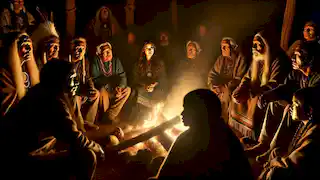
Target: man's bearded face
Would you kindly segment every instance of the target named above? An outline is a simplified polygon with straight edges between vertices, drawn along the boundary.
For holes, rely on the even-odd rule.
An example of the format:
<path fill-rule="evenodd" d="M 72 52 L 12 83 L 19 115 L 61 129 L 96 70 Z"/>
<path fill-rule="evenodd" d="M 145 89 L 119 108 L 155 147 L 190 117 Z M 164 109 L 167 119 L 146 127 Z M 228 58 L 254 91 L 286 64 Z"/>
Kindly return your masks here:
<path fill-rule="evenodd" d="M 24 35 L 20 37 L 18 41 L 18 47 L 19 57 L 24 60 L 31 58 L 32 52 L 33 54 L 33 49 L 31 40 L 28 36 Z"/>
<path fill-rule="evenodd" d="M 195 59 L 197 55 L 197 51 L 195 45 L 191 44 L 189 44 L 187 48 L 187 58 L 190 59 Z"/>
<path fill-rule="evenodd" d="M 303 35 L 305 40 L 310 41 L 312 41 L 316 39 L 316 35 L 315 28 L 312 26 L 307 25 L 307 26 L 304 27 Z"/>
<path fill-rule="evenodd" d="M 101 52 L 99 56 L 101 60 L 105 61 L 103 62 L 110 61 L 111 61 L 113 57 L 112 51 L 110 47 L 108 46 L 104 46 L 102 47 L 101 48 Z"/>
<path fill-rule="evenodd" d="M 79 42 L 75 44 L 74 44 L 72 49 L 73 55 L 73 60 L 76 61 L 82 60 L 84 57 L 86 48 L 86 44 L 83 42 Z"/>
<path fill-rule="evenodd" d="M 15 10 L 22 10 L 24 5 L 24 0 L 13 0 L 14 11 Z"/>
<path fill-rule="evenodd" d="M 106 22 L 108 20 L 109 14 L 108 10 L 105 8 L 104 8 L 100 11 L 100 15 L 101 21 Z"/>
<path fill-rule="evenodd" d="M 231 56 L 231 46 L 229 41 L 225 40 L 224 39 L 221 43 L 221 46 L 222 56 L 229 57 Z"/>
<path fill-rule="evenodd" d="M 253 45 L 252 49 L 253 59 L 256 60 L 260 61 L 264 60 L 265 49 L 265 45 L 263 41 L 260 36 L 255 36 L 253 41 Z"/>
<path fill-rule="evenodd" d="M 49 43 L 47 44 L 47 48 L 48 48 L 46 53 L 47 55 L 47 59 L 50 60 L 53 58 L 58 58 L 60 48 L 60 44 L 58 43 Z"/>

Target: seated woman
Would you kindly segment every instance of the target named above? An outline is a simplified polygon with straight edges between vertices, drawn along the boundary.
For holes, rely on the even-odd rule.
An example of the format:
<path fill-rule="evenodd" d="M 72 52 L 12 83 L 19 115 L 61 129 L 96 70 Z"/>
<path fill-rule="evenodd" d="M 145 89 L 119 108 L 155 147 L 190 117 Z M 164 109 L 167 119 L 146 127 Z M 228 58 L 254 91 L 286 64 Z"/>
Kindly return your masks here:
<path fill-rule="evenodd" d="M 143 109 L 148 108 L 152 108 L 158 103 L 166 99 L 167 91 L 167 78 L 165 68 L 163 61 L 157 58 L 155 54 L 156 46 L 151 42 L 146 42 L 143 47 L 141 53 L 139 60 L 135 65 L 133 71 L 133 87 L 137 92 L 137 100 L 138 104 L 137 106 L 138 114 L 135 114 L 135 118 L 136 117 L 144 113 L 138 111 L 144 112 Z"/>
<path fill-rule="evenodd" d="M 167 157 L 161 167 L 156 178 L 159 179 L 167 179 L 174 177 L 174 179 L 247 179 L 253 179 L 250 166 L 247 158 L 245 157 L 243 149 L 239 141 L 230 128 L 225 123 L 221 116 L 221 104 L 219 99 L 214 93 L 209 90 L 201 89 L 193 90 L 185 96 L 183 105 L 184 109 L 182 113 L 184 125 L 189 126 L 189 129 L 180 135 L 170 149 Z"/>
<path fill-rule="evenodd" d="M 320 158 L 319 154 L 320 148 L 319 107 L 317 97 L 315 96 L 319 88 L 315 87 L 310 87 L 308 88 L 300 89 L 294 94 L 293 99 L 293 105 L 291 114 L 293 121 L 299 121 L 301 122 L 292 140 L 286 155 L 282 156 L 279 155 L 277 149 L 274 149 L 269 158 L 269 161 L 265 164 L 265 168 L 261 175 L 260 175 L 259 179 L 319 179 L 320 177 L 318 170 L 320 168 L 319 164 Z"/>

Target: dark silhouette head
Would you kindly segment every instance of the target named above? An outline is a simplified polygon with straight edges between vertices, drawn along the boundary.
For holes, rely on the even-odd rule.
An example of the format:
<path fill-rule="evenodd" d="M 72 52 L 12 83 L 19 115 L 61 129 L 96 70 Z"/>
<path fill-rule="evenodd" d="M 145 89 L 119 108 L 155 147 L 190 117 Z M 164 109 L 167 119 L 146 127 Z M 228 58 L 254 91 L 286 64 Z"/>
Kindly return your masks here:
<path fill-rule="evenodd" d="M 69 82 L 74 78 L 72 73 L 73 65 L 70 63 L 66 61 L 56 59 L 58 60 L 50 61 L 45 64 L 40 73 L 40 84 L 44 87 L 50 91 L 54 93 L 60 93 L 67 90 L 71 86 Z M 76 86 L 76 83 L 73 83 L 72 86 Z"/>
<path fill-rule="evenodd" d="M 184 100 L 183 104 L 184 110 L 182 113 L 183 119 L 183 121 L 186 126 L 190 126 L 190 128 L 196 127 L 195 128 L 199 127 L 200 128 L 206 126 L 210 126 L 209 123 L 211 124 L 212 119 L 215 121 L 220 121 L 221 117 L 221 104 L 219 98 L 212 91 L 205 89 L 198 89 L 188 93 L 184 98 Z"/>

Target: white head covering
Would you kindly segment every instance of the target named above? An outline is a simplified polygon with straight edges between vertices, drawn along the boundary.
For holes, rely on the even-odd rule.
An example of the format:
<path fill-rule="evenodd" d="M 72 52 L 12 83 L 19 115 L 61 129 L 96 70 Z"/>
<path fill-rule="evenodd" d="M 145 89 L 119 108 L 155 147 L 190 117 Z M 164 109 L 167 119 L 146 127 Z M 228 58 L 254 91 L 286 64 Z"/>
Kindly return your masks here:
<path fill-rule="evenodd" d="M 191 44 L 195 45 L 197 52 L 197 56 L 202 50 L 199 44 L 200 43 L 198 43 L 195 41 L 188 41 L 186 45 L 186 47 L 187 49 L 190 44 Z"/>
<path fill-rule="evenodd" d="M 112 45 L 108 42 L 103 43 L 101 44 L 96 47 L 96 55 L 102 54 L 101 53 L 101 47 L 108 46 L 109 46 L 109 47 L 112 51 Z"/>
<path fill-rule="evenodd" d="M 238 45 L 234 39 L 230 37 L 225 37 L 221 40 L 224 41 L 225 40 L 229 41 L 232 49 L 235 50 L 238 48 Z"/>

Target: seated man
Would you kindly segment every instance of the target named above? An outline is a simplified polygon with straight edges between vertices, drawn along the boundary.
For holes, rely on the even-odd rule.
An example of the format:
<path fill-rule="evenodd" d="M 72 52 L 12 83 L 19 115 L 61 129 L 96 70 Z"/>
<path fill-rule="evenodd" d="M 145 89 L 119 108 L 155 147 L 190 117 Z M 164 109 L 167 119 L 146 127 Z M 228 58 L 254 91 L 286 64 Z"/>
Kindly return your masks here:
<path fill-rule="evenodd" d="M 32 34 L 31 38 L 33 41 L 35 55 L 39 70 L 40 69 L 41 71 L 41 69 L 46 62 L 51 60 L 53 59 L 57 59 L 59 56 L 60 45 L 60 41 L 59 36 L 53 23 L 49 21 L 44 21 L 46 22 L 41 23 L 37 28 Z"/>
<path fill-rule="evenodd" d="M 244 179 L 248 180 L 253 179 L 250 166 L 247 158 L 245 157 L 243 149 L 239 141 L 228 126 L 221 117 L 221 104 L 218 97 L 214 93 L 209 90 L 201 89 L 193 90 L 185 96 L 183 105 L 184 109 L 182 113 L 184 125 L 189 126 L 189 129 L 182 133 L 177 139 L 170 149 L 167 157 L 161 167 L 158 174 L 158 179 Z"/>
<path fill-rule="evenodd" d="M 319 100 L 317 96 L 319 89 L 314 87 L 310 87 L 301 89 L 294 93 L 294 95 L 292 99 L 293 103 L 292 112 L 291 114 L 293 121 L 300 121 L 300 125 L 296 130 L 296 132 L 287 151 L 286 155 L 279 155 L 276 148 L 271 154 L 269 161 L 265 164 L 263 172 L 258 179 L 319 179 L 320 177 L 318 171 L 320 167 L 318 163 L 320 159 L 319 153 L 320 149 L 319 114 Z"/>
<path fill-rule="evenodd" d="M 28 89 L 35 85 L 39 83 L 39 71 L 36 64 L 33 54 L 33 49 L 32 42 L 28 34 L 24 33 L 8 33 L 8 38 L 5 42 L 5 51 L 4 49 L 5 57 L 1 60 L 0 77 L 0 103 L 1 101 L 0 110 L 1 114 L 0 117 L 3 116 L 23 98 Z"/>
<path fill-rule="evenodd" d="M 40 76 L 41 83 L 31 88 L 26 95 L 15 108 L 10 111 L 1 122 L 0 140 L 9 148 L 1 148 L 0 152 L 1 156 L 1 162 L 5 164 L 5 168 L 1 168 L 1 177 L 7 175 L 12 176 L 4 179 L 63 179 L 58 175 L 74 175 L 79 179 L 92 179 L 95 171 L 96 161 L 96 153 L 103 156 L 103 151 L 100 145 L 89 139 L 77 129 L 74 119 L 73 109 L 68 97 L 75 95 L 78 84 L 75 80 L 76 75 L 72 71 L 72 63 L 62 61 L 51 61 L 46 64 L 42 70 Z M 57 152 L 51 151 L 50 144 L 43 145 L 42 140 L 55 136 L 57 141 L 67 144 L 67 151 L 61 152 Z M 58 68 L 60 73 L 55 73 Z"/>
<path fill-rule="evenodd" d="M 119 59 L 113 56 L 112 51 L 112 45 L 108 42 L 100 44 L 97 48 L 96 55 L 97 55 L 92 64 L 92 75 L 95 85 L 100 91 L 100 101 L 106 101 L 103 104 L 103 112 L 107 112 L 102 116 L 103 121 L 108 120 L 114 122 L 118 121 L 117 118 L 121 110 L 125 103 L 128 99 L 130 95 L 131 89 L 127 85 L 127 81 L 126 74 Z"/>
<path fill-rule="evenodd" d="M 73 102 L 76 109 L 77 122 L 78 128 L 82 130 L 82 131 L 86 131 L 85 127 L 90 128 L 98 129 L 99 127 L 94 124 L 96 117 L 98 109 L 99 101 L 99 91 L 95 87 L 89 71 L 89 63 L 85 56 L 87 48 L 87 44 L 85 39 L 81 37 L 76 37 L 71 43 L 71 58 L 70 60 L 74 66 L 74 72 L 76 73 L 76 77 L 80 84 L 79 90 L 77 91 L 76 95 L 73 99 Z M 83 105 L 88 106 L 85 108 L 83 108 Z M 86 108 L 86 112 L 82 111 Z"/>
<path fill-rule="evenodd" d="M 214 65 L 209 72 L 208 79 L 208 85 L 211 90 L 217 94 L 220 99 L 222 104 L 223 110 L 222 116 L 227 123 L 229 116 L 229 105 L 231 98 L 232 93 L 236 87 L 240 84 L 242 78 L 245 74 L 247 69 L 247 65 L 244 57 L 239 50 L 238 46 L 235 41 L 231 38 L 226 37 L 221 40 L 221 54 L 216 61 Z"/>

